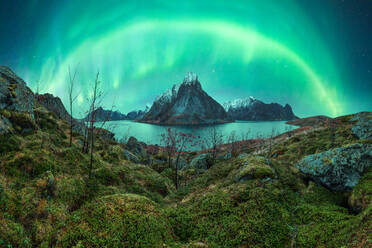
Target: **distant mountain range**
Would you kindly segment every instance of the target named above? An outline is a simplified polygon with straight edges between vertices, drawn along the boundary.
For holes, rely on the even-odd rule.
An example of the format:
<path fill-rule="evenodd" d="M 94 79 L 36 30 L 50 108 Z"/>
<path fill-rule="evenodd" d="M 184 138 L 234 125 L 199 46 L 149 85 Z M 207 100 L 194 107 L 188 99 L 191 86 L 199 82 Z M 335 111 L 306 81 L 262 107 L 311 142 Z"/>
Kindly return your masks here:
<path fill-rule="evenodd" d="M 226 112 L 223 107 L 203 90 L 196 74 L 192 73 L 188 73 L 181 84 L 175 85 L 156 98 L 151 108 L 140 121 L 143 122 L 155 124 L 180 125 L 189 125 L 212 124 L 231 122 Z"/>
<path fill-rule="evenodd" d="M 235 99 L 237 100 L 227 102 L 223 105 L 230 118 L 234 120 L 259 121 L 263 121 L 290 120 L 299 119 L 294 114 L 290 105 L 286 104 L 284 107 L 277 103 L 273 103 L 267 104 L 252 97 L 245 99 Z"/>
<path fill-rule="evenodd" d="M 231 122 L 237 120 L 265 121 L 284 120 L 290 120 L 299 119 L 294 114 L 290 105 L 283 106 L 277 103 L 273 103 L 267 104 L 252 97 L 245 99 L 238 99 L 224 103 L 223 107 L 203 90 L 196 74 L 192 73 L 188 73 L 181 84 L 175 85 L 156 98 L 150 110 L 138 121 L 155 124 L 180 125 L 188 125 L 211 124 Z"/>
<path fill-rule="evenodd" d="M 149 108 L 150 107 L 146 106 L 145 110 L 138 110 L 129 112 L 127 115 L 123 114 L 119 111 L 106 110 L 101 107 L 97 108 L 95 111 L 95 116 L 94 114 L 95 121 L 109 121 L 128 120 L 134 120 L 141 119 L 149 109 Z M 83 119 L 88 120 L 90 119 L 90 114 L 89 114 Z"/>
<path fill-rule="evenodd" d="M 145 110 L 140 110 L 132 111 L 125 115 L 118 111 L 105 110 L 101 107 L 96 110 L 95 121 L 135 120 L 140 122 L 164 125 L 194 125 L 215 124 L 231 122 L 236 120 L 257 121 L 287 121 L 299 119 L 293 112 L 291 107 L 288 103 L 284 106 L 277 103 L 265 103 L 251 96 L 245 99 L 237 99 L 224 103 L 223 107 L 203 90 L 197 75 L 190 72 L 185 77 L 182 83 L 173 85 L 173 87 L 157 97 L 151 107 L 146 106 Z M 84 118 L 88 120 L 88 115 Z"/>

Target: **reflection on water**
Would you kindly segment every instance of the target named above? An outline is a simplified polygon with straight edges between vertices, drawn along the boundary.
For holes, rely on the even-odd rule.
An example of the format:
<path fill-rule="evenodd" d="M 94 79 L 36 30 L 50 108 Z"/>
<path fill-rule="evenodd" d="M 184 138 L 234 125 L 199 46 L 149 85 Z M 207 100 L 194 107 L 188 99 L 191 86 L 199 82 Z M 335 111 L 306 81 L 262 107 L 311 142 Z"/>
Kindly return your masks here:
<path fill-rule="evenodd" d="M 161 145 L 161 134 L 165 133 L 167 128 L 173 128 L 184 133 L 192 133 L 196 136 L 200 135 L 201 139 L 206 138 L 212 127 L 216 127 L 216 129 L 224 135 L 224 140 L 226 141 L 231 132 L 235 132 L 238 140 L 242 139 L 243 135 L 249 138 L 266 137 L 270 136 L 273 131 L 277 134 L 293 129 L 293 126 L 285 124 L 285 121 L 267 121 L 263 122 L 243 121 L 235 121 L 237 122 L 210 126 L 195 127 L 189 126 L 164 126 L 154 125 L 124 120 L 126 121 L 113 121 L 105 123 L 104 127 L 115 133 L 115 138 L 119 140 L 124 137 L 134 136 L 140 141 L 142 141 L 148 144 L 156 144 Z"/>

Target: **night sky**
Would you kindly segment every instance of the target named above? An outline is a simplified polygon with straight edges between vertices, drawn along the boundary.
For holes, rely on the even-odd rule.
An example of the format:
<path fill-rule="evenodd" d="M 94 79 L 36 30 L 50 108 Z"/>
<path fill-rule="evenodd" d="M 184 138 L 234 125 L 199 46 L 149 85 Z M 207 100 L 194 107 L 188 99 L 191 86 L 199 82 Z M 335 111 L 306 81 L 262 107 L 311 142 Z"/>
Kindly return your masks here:
<path fill-rule="evenodd" d="M 266 102 L 290 103 L 295 113 L 302 117 L 320 114 L 334 116 L 372 109 L 372 0 L 301 0 L 296 1 L 286 0 L 241 0 L 220 1 L 216 0 L 175 1 L 171 0 L 99 1 L 53 0 L 13 0 L 2 1 L 0 11 L 0 64 L 10 66 L 34 91 L 39 80 L 41 93 L 48 92 L 60 97 L 67 104 L 67 85 L 68 67 L 76 68 L 78 72 L 77 78 L 81 94 L 77 102 L 76 115 L 86 110 L 86 99 L 98 69 L 101 74 L 102 87 L 105 92 L 105 107 L 115 105 L 117 109 L 125 113 L 134 109 L 143 109 L 145 105 L 153 102 L 154 98 L 173 84 L 181 82 L 185 74 L 190 71 L 197 73 L 204 89 L 220 103 L 237 98 L 253 96 Z"/>

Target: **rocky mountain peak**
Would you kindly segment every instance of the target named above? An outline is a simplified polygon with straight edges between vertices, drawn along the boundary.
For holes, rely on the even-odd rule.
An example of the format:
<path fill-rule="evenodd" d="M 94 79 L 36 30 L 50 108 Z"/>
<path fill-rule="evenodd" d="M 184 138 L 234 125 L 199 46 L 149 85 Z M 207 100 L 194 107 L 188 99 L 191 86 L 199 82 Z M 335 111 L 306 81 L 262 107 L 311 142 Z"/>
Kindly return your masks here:
<path fill-rule="evenodd" d="M 185 125 L 193 124 L 197 125 L 200 124 L 206 124 L 221 123 L 230 121 L 227 117 L 227 115 L 222 106 L 212 98 L 204 91 L 203 91 L 197 75 L 189 71 L 184 78 L 181 84 L 174 85 L 157 98 L 150 109 L 141 121 L 144 122 L 160 124 Z"/>
<path fill-rule="evenodd" d="M 195 88 L 201 90 L 201 85 L 198 79 L 198 78 L 197 74 L 192 72 L 188 72 L 185 76 L 182 84 L 180 85 L 182 86 L 186 86 L 197 87 Z"/>

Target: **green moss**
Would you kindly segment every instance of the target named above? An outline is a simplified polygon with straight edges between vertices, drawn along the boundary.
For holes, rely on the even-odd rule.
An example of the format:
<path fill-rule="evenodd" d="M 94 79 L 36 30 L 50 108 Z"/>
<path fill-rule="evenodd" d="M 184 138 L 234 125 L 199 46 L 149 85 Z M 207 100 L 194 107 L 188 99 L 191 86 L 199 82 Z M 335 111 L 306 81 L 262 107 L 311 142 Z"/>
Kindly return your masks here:
<path fill-rule="evenodd" d="M 23 226 L 18 223 L 15 222 L 4 217 L 2 213 L 0 213 L 0 247 L 26 247 L 24 248 L 32 247 L 31 242 L 31 240 L 27 235 Z"/>
<path fill-rule="evenodd" d="M 366 209 L 371 205 L 372 199 L 372 169 L 370 169 L 370 171 L 363 176 L 358 183 L 354 188 L 352 193 L 349 198 L 349 203 L 352 208 L 356 211 L 358 212 Z"/>
<path fill-rule="evenodd" d="M 249 178 L 255 179 L 259 179 L 269 177 L 273 178 L 275 175 L 274 171 L 267 163 L 266 159 L 262 157 L 252 156 L 249 157 L 242 160 L 243 167 L 240 169 L 239 174 L 239 179 Z"/>
<path fill-rule="evenodd" d="M 28 113 L 12 111 L 11 113 L 11 117 L 9 119 L 13 125 L 20 128 L 21 130 L 19 131 L 22 131 L 24 129 L 29 129 L 36 130 L 37 128 L 37 126 L 34 120 L 30 114 Z"/>
<path fill-rule="evenodd" d="M 5 165 L 5 170 L 8 175 L 17 176 L 35 177 L 42 174 L 49 170 L 53 171 L 56 165 L 50 160 L 48 155 L 41 152 L 34 152 L 27 150 L 22 153 L 18 154 L 13 160 L 9 161 Z"/>
<path fill-rule="evenodd" d="M 76 211 L 68 220 L 65 227 L 61 229 L 60 236 L 57 247 L 69 247 L 80 244 L 86 247 L 163 247 L 163 244 L 172 241 L 172 232 L 170 226 L 159 207 L 153 202 L 145 197 L 131 194 L 117 194 L 99 198 L 86 205 L 80 210 Z"/>
<path fill-rule="evenodd" d="M 9 110 L 5 109 L 1 109 L 0 112 L 0 114 L 7 118 L 8 119 L 12 118 L 11 117 L 11 112 Z"/>

